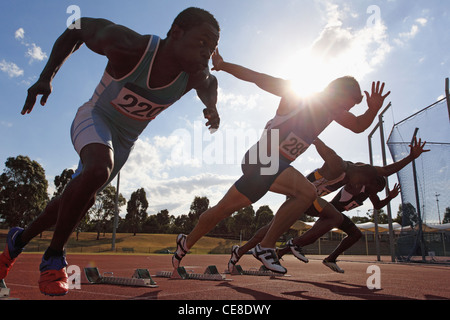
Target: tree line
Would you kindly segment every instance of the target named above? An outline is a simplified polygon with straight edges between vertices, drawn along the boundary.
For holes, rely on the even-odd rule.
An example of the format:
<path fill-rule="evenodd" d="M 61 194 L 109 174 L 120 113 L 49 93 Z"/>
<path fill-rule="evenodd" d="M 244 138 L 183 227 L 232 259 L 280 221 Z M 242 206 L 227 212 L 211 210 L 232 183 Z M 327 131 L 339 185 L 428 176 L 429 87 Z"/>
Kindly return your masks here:
<path fill-rule="evenodd" d="M 128 200 L 111 185 L 107 185 L 97 196 L 95 203 L 79 224 L 76 230 L 77 232 L 97 232 L 98 239 L 101 233 L 110 233 L 113 229 L 114 217 L 116 212 L 125 210 L 124 217 L 119 216 L 116 232 L 134 233 L 167 233 L 171 234 L 188 233 L 193 229 L 202 213 L 209 208 L 209 198 L 196 196 L 191 203 L 189 212 L 177 216 L 171 215 L 167 209 L 162 210 L 155 214 L 148 214 L 149 205 L 144 187 L 133 192 Z M 15 226 L 26 227 L 43 211 L 49 201 L 56 197 L 60 196 L 75 172 L 71 169 L 66 169 L 54 179 L 55 190 L 51 197 L 48 193 L 49 184 L 46 178 L 44 168 L 36 161 L 32 160 L 27 156 L 20 155 L 6 159 L 4 172 L 0 176 L 0 228 L 9 228 Z M 256 230 L 270 222 L 273 217 L 273 213 L 269 206 L 262 206 L 255 211 L 252 205 L 238 211 L 220 223 L 208 235 L 234 238 L 241 237 L 250 238 Z"/>
<path fill-rule="evenodd" d="M 103 233 L 110 233 L 113 229 L 114 216 L 117 210 L 125 210 L 124 218 L 119 216 L 116 232 L 133 233 L 164 233 L 168 234 L 189 233 L 195 226 L 201 214 L 210 207 L 209 198 L 197 196 L 193 199 L 188 213 L 175 216 L 170 214 L 167 209 L 162 210 L 155 214 L 148 214 L 149 205 L 144 187 L 133 192 L 127 201 L 121 193 L 117 194 L 115 186 L 109 185 L 98 194 L 95 203 L 77 227 L 76 232 L 97 232 L 98 237 Z M 26 156 L 19 156 L 6 159 L 4 172 L 0 176 L 0 228 L 9 228 L 15 226 L 26 227 L 43 211 L 48 201 L 61 195 L 65 187 L 70 181 L 74 172 L 70 169 L 66 169 L 54 179 L 55 191 L 51 197 L 48 193 L 48 182 L 45 176 L 45 171 L 39 163 Z M 273 211 L 266 204 L 255 210 L 251 205 L 236 212 L 228 218 L 222 221 L 211 231 L 209 235 L 247 240 L 252 237 L 257 230 L 271 221 L 274 215 Z M 413 208 L 400 205 L 398 215 L 395 220 L 401 223 L 404 211 L 408 219 L 414 220 Z M 373 215 L 368 213 L 365 217 L 351 217 L 355 223 L 359 223 L 373 221 Z M 378 219 L 379 223 L 387 223 L 387 214 L 381 211 Z M 446 209 L 444 221 L 450 221 L 450 208 Z M 306 221 L 315 221 L 307 216 L 301 218 Z"/>

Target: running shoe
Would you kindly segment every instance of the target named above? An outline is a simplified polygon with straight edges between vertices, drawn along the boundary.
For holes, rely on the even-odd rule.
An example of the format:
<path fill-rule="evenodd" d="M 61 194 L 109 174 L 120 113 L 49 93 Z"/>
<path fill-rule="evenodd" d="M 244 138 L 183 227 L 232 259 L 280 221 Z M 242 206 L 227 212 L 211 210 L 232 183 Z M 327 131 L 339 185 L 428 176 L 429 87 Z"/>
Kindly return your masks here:
<path fill-rule="evenodd" d="M 305 256 L 303 252 L 302 247 L 298 246 L 293 244 L 293 240 L 291 238 L 287 243 L 287 245 L 290 249 L 294 256 L 301 261 L 305 263 L 309 263 L 309 259 Z"/>
<path fill-rule="evenodd" d="M 60 256 L 52 256 L 45 260 L 44 256 L 40 265 L 40 273 L 39 286 L 41 293 L 51 296 L 62 296 L 67 294 L 69 290 L 68 277 L 66 271 L 67 262 L 64 255 Z"/>
<path fill-rule="evenodd" d="M 256 258 L 261 261 L 266 268 L 273 272 L 281 274 L 285 274 L 287 271 L 280 263 L 276 253 L 276 249 L 266 248 L 261 248 L 260 244 L 258 244 L 254 249 L 252 252 L 255 258 Z"/>
<path fill-rule="evenodd" d="M 186 254 L 187 254 L 188 250 L 186 247 L 186 235 L 180 233 L 177 237 L 176 241 L 177 245 L 177 249 L 174 254 L 172 258 L 172 264 L 174 268 L 178 268 L 180 265 L 181 261 Z"/>
<path fill-rule="evenodd" d="M 24 229 L 16 227 L 17 228 L 13 228 L 8 232 L 6 244 L 4 252 L 0 256 L 0 280 L 4 279 L 10 271 L 18 256 L 23 250 L 23 248 L 16 248 L 15 243 L 17 238 L 22 232 L 23 234 Z"/>
<path fill-rule="evenodd" d="M 233 271 L 233 269 L 236 264 L 239 260 L 241 258 L 238 253 L 239 246 L 235 245 L 234 245 L 231 250 L 231 257 L 228 263 L 228 270 L 231 274 Z"/>
<path fill-rule="evenodd" d="M 344 273 L 345 271 L 339 267 L 336 263 L 336 261 L 331 261 L 323 260 L 323 264 L 328 267 L 333 271 L 339 273 Z"/>

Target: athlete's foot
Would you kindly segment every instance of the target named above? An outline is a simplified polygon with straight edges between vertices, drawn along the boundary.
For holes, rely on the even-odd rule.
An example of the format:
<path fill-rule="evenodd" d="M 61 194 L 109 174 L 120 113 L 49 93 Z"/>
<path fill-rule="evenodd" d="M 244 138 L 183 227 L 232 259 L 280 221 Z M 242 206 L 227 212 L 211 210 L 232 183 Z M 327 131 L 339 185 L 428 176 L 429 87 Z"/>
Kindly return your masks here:
<path fill-rule="evenodd" d="M 187 254 L 188 250 L 186 247 L 186 235 L 180 233 L 177 237 L 176 241 L 177 245 L 177 248 L 172 258 L 172 264 L 175 269 L 179 267 L 182 259 Z"/>
<path fill-rule="evenodd" d="M 23 247 L 16 247 L 16 241 L 18 236 L 23 233 L 24 230 L 21 228 L 12 228 L 8 233 L 7 238 L 7 242 L 4 251 L 0 256 L 0 280 L 5 278 L 8 274 L 16 260 L 19 254 L 23 251 Z"/>
<path fill-rule="evenodd" d="M 68 286 L 68 277 L 66 271 L 67 262 L 64 255 L 60 256 L 50 256 L 46 260 L 44 256 L 40 265 L 40 270 L 41 272 L 39 282 L 39 286 L 41 293 L 51 296 L 59 296 L 66 295 L 69 289 Z"/>
<path fill-rule="evenodd" d="M 336 261 L 329 261 L 325 259 L 324 258 L 323 263 L 324 265 L 328 267 L 333 271 L 339 273 L 344 273 L 345 271 L 339 267 L 336 263 Z"/>
<path fill-rule="evenodd" d="M 302 247 L 293 244 L 293 243 L 292 239 L 288 241 L 287 245 L 290 249 L 292 253 L 296 258 L 305 263 L 309 263 L 309 259 L 305 256 L 303 252 Z"/>
<path fill-rule="evenodd" d="M 236 264 L 239 260 L 241 258 L 238 253 L 239 247 L 240 246 L 234 245 L 231 250 L 231 257 L 228 263 L 228 270 L 231 274 L 233 271 L 233 269 Z"/>
<path fill-rule="evenodd" d="M 273 272 L 281 274 L 285 274 L 287 271 L 280 263 L 276 253 L 276 249 L 267 248 L 263 248 L 258 244 L 254 249 L 252 252 L 255 258 L 256 258 L 261 261 L 266 268 Z"/>

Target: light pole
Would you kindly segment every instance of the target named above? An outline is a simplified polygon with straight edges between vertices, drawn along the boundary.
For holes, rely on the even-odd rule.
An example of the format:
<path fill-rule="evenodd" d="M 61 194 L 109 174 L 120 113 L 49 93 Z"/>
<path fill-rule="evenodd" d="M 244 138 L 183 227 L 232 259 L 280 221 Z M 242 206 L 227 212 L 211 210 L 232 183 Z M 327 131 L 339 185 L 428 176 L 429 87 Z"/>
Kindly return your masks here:
<path fill-rule="evenodd" d="M 438 219 L 440 225 L 441 223 L 440 213 L 439 204 L 439 196 L 441 195 L 436 192 L 435 197 L 436 195 L 436 199 L 438 214 Z"/>

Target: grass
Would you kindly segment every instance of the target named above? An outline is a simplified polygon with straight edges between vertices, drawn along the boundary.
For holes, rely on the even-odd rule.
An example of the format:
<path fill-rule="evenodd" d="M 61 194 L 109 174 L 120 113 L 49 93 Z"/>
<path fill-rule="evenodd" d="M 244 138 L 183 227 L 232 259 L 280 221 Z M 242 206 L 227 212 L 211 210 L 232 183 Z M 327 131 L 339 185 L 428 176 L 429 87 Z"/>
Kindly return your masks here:
<path fill-rule="evenodd" d="M 144 253 L 149 254 L 163 253 L 167 251 L 173 252 L 176 248 L 176 235 L 170 234 L 138 234 L 134 235 L 129 233 L 117 233 L 116 238 L 115 253 L 131 253 L 125 248 L 133 248 L 133 253 Z M 76 233 L 72 234 L 66 246 L 67 253 L 99 253 L 103 252 L 108 253 L 112 252 L 112 233 L 100 234 L 99 240 L 97 240 L 97 233 L 83 232 L 78 234 L 78 241 L 76 238 Z M 229 253 L 233 244 L 240 244 L 236 241 L 209 237 L 202 237 L 190 252 L 196 254 L 218 254 Z M 53 231 L 45 231 L 42 236 L 38 235 L 27 246 L 25 252 L 41 252 L 45 251 L 49 244 L 53 235 Z M 0 237 L 4 243 L 8 230 L 0 230 Z"/>

